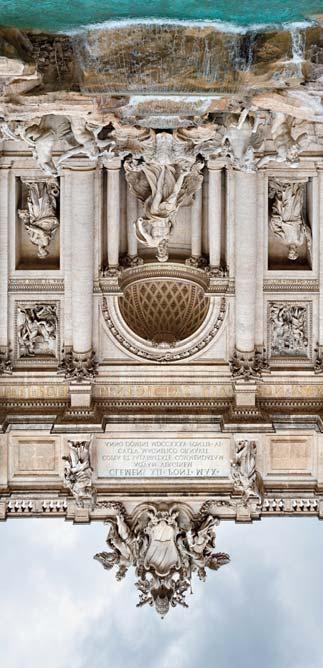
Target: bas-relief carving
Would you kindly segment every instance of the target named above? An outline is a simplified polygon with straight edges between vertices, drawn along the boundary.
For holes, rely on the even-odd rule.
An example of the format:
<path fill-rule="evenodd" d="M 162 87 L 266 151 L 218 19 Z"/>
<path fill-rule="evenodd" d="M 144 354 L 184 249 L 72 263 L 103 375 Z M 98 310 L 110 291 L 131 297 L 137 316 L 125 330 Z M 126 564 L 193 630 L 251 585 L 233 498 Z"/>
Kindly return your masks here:
<path fill-rule="evenodd" d="M 242 495 L 246 505 L 250 499 L 255 498 L 259 503 L 262 501 L 264 489 L 261 476 L 256 467 L 257 451 L 257 445 L 255 441 L 245 440 L 236 443 L 235 448 L 234 458 L 231 464 L 231 471 L 234 487 L 234 492 Z"/>
<path fill-rule="evenodd" d="M 303 356 L 308 356 L 308 305 L 300 305 L 281 302 L 270 304 L 270 315 L 271 345 L 271 354 L 274 356 L 288 356 L 292 357 Z"/>
<path fill-rule="evenodd" d="M 130 518 L 126 518 L 124 509 L 120 506 L 115 512 L 115 516 L 108 519 L 110 527 L 106 542 L 111 551 L 98 553 L 95 557 L 108 571 L 117 565 L 116 579 L 120 580 L 124 577 L 130 567 L 134 567 L 137 578 L 136 586 L 139 591 L 139 608 L 146 604 L 153 607 L 162 618 L 167 614 L 170 608 L 179 605 L 188 607 L 184 597 L 191 588 L 193 572 L 203 581 L 206 579 L 206 569 L 217 570 L 230 560 L 226 553 L 214 553 L 215 543 L 215 527 L 220 522 L 210 514 L 201 512 L 198 516 L 193 516 L 189 508 L 181 504 L 163 504 L 159 506 L 148 502 L 138 507 Z"/>
<path fill-rule="evenodd" d="M 93 469 L 91 464 L 90 454 L 92 439 L 89 441 L 68 441 L 69 449 L 69 455 L 62 457 L 65 463 L 64 470 L 64 481 L 66 486 L 70 490 L 74 497 L 78 506 L 83 507 L 87 506 L 91 508 L 95 505 L 95 491 L 92 482 Z"/>
<path fill-rule="evenodd" d="M 11 361 L 6 353 L 0 352 L 0 376 L 3 375 L 11 375 L 13 371 L 13 366 Z"/>
<path fill-rule="evenodd" d="M 305 218 L 306 214 L 305 208 L 306 200 L 306 183 L 301 181 L 295 181 L 293 182 L 289 179 L 272 179 L 269 183 L 269 197 L 272 201 L 272 205 L 269 218 L 269 227 L 273 234 L 287 249 L 288 260 L 297 261 L 300 255 L 300 248 L 305 246 L 308 261 L 310 268 L 312 263 L 312 236 L 311 229 L 307 223 Z"/>
<path fill-rule="evenodd" d="M 38 356 L 56 356 L 57 350 L 58 321 L 57 312 L 57 305 L 40 303 L 30 306 L 19 305 L 17 309 L 17 323 L 18 355 L 20 358 Z"/>
<path fill-rule="evenodd" d="M 43 259 L 48 256 L 48 248 L 59 226 L 59 221 L 57 215 L 57 202 L 59 194 L 59 185 L 57 179 L 48 179 L 45 181 L 31 181 L 25 177 L 20 179 L 26 191 L 25 198 L 25 208 L 18 209 L 18 217 L 25 228 L 31 243 L 37 247 L 37 254 L 39 258 Z"/>

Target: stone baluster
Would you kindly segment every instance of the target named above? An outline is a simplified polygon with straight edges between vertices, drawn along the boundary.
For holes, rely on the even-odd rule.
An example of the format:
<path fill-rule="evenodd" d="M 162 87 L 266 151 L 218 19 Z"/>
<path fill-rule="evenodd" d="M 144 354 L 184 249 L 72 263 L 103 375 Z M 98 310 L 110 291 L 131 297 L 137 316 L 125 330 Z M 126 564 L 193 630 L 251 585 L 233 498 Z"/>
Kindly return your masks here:
<path fill-rule="evenodd" d="M 93 263 L 94 225 L 94 188 L 95 170 L 88 168 L 71 170 L 72 230 L 72 329 L 73 353 L 75 358 L 85 360 L 91 356 L 92 348 L 93 293 Z"/>
<path fill-rule="evenodd" d="M 117 272 L 119 267 L 120 229 L 120 173 L 121 161 L 117 159 L 106 161 L 105 166 L 107 170 L 107 250 L 108 272 L 113 274 Z"/>
<path fill-rule="evenodd" d="M 217 164 L 210 161 L 208 163 L 208 232 L 209 254 L 209 264 L 211 269 L 219 269 L 221 262 L 221 236 L 222 214 L 222 171 Z"/>

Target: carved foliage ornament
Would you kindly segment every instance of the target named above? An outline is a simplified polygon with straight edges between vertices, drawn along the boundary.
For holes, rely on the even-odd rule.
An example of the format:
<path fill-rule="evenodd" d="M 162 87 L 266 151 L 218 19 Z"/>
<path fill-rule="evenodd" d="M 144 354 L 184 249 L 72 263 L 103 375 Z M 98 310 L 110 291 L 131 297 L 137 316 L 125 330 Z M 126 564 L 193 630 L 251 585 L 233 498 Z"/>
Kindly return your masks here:
<path fill-rule="evenodd" d="M 24 227 L 32 244 L 38 248 L 37 256 L 42 259 L 48 257 L 48 248 L 59 226 L 59 221 L 57 217 L 57 201 L 59 194 L 59 185 L 56 179 L 51 178 L 44 181 L 31 181 L 26 179 L 22 179 L 23 188 L 26 192 L 25 200 L 26 200 L 25 208 L 18 210 L 18 216 Z"/>
<path fill-rule="evenodd" d="M 98 363 L 94 350 L 90 355 L 85 358 L 80 358 L 72 352 L 66 352 L 63 356 L 61 363 L 58 366 L 57 372 L 59 376 L 63 376 L 67 380 L 79 383 L 84 382 L 92 382 L 98 373 L 97 369 Z"/>
<path fill-rule="evenodd" d="M 91 465 L 90 452 L 92 442 L 92 438 L 90 441 L 68 441 L 69 449 L 69 455 L 62 457 L 65 463 L 64 472 L 64 480 L 66 487 L 70 490 L 74 497 L 78 506 L 82 507 L 86 506 L 92 508 L 95 503 L 95 491 L 92 484 L 92 476 L 93 470 Z"/>
<path fill-rule="evenodd" d="M 227 554 L 214 552 L 215 544 L 215 526 L 219 524 L 218 519 L 206 512 L 194 517 L 189 508 L 181 504 L 165 504 L 158 506 L 154 504 L 144 504 L 138 507 L 132 517 L 126 519 L 124 509 L 113 509 L 116 515 L 108 520 L 110 527 L 106 542 L 111 551 L 98 553 L 95 557 L 108 570 L 117 567 L 116 579 L 120 580 L 124 577 L 130 567 L 134 567 L 137 578 L 136 586 L 139 592 L 139 601 L 137 608 L 147 604 L 153 607 L 162 618 L 167 614 L 170 608 L 179 605 L 188 607 L 185 598 L 187 592 L 191 590 L 193 572 L 202 580 L 206 580 L 206 569 L 217 570 L 223 565 L 228 563 L 230 559 Z"/>

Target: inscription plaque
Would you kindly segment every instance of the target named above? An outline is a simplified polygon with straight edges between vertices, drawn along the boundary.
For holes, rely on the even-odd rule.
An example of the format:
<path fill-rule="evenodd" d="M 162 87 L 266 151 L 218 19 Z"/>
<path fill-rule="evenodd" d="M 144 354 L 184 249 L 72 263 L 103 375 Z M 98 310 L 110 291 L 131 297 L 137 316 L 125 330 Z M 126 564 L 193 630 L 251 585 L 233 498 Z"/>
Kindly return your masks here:
<path fill-rule="evenodd" d="M 230 441 L 223 439 L 211 439 L 207 438 L 193 439 L 139 439 L 112 439 L 97 442 L 98 452 L 98 477 L 110 478 L 168 478 L 205 477 L 209 478 L 228 477 L 230 472 Z"/>

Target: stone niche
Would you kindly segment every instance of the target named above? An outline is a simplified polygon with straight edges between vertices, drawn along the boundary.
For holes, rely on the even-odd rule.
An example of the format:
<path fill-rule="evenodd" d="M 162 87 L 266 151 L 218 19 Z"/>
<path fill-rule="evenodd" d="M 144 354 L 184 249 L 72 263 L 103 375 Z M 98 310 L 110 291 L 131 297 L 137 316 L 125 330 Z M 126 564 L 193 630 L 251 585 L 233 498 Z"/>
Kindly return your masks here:
<path fill-rule="evenodd" d="M 312 270 L 312 231 L 313 227 L 312 212 L 312 180 L 305 177 L 277 177 L 269 179 L 268 196 L 268 269 L 278 271 L 297 271 Z"/>
<path fill-rule="evenodd" d="M 60 270 L 60 223 L 59 200 L 59 179 L 42 177 L 35 179 L 28 177 L 21 177 L 16 180 L 16 269 L 23 270 Z"/>

